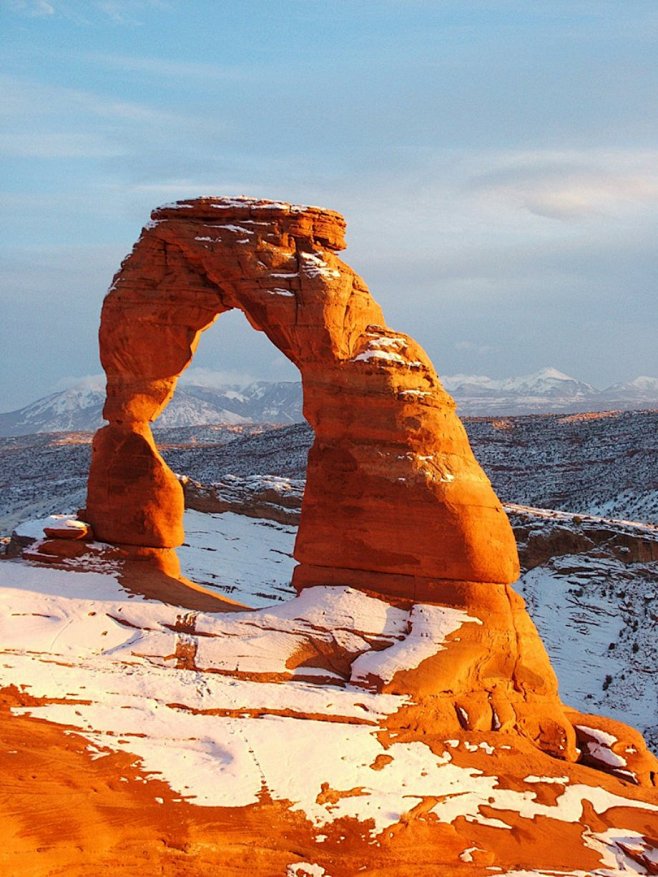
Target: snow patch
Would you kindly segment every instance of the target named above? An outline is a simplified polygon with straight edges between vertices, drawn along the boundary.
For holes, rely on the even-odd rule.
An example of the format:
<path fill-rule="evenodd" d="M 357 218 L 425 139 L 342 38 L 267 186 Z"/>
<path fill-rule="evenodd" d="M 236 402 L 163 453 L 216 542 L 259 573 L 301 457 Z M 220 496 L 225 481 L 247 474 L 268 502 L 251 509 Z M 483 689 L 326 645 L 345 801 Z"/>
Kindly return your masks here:
<path fill-rule="evenodd" d="M 295 298 L 295 293 L 291 290 L 284 288 L 280 288 L 276 287 L 274 288 L 265 290 L 268 294 L 287 297 Z"/>
<path fill-rule="evenodd" d="M 448 636 L 460 629 L 463 624 L 468 623 L 482 624 L 481 620 L 470 616 L 461 610 L 432 605 L 414 604 L 408 616 L 409 632 L 396 643 L 381 651 L 368 651 L 353 662 L 351 678 L 353 682 L 367 682 L 374 677 L 386 683 L 391 681 L 397 672 L 416 668 L 425 660 L 446 648 L 444 644 Z"/>
<path fill-rule="evenodd" d="M 322 277 L 335 279 L 340 277 L 340 272 L 334 268 L 330 268 L 325 260 L 318 254 L 306 252 L 300 252 L 301 266 L 305 275 L 312 277 Z"/>

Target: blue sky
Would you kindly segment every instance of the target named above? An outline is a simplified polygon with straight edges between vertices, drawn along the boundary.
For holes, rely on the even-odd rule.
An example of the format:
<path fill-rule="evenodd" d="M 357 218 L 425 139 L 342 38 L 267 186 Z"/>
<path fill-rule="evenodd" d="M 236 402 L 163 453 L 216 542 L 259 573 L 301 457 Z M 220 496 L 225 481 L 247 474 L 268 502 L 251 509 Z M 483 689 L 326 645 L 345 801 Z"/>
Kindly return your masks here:
<path fill-rule="evenodd" d="M 658 111 L 658 4 L 653 0 L 460 0 L 83 0 L 0 0 L 2 202 L 0 356 L 0 411 L 20 406 L 76 377 L 98 372 L 96 334 L 102 296 L 154 205 L 199 194 L 247 194 L 323 205 L 343 212 L 348 220 L 347 262 L 363 275 L 393 328 L 408 332 L 426 347 L 440 374 L 477 373 L 500 377 L 531 372 L 550 364 L 601 387 L 642 374 L 658 375 L 657 331 Z M 294 378 L 296 372 L 237 314 L 224 315 L 203 339 L 194 365 L 261 378 Z"/>

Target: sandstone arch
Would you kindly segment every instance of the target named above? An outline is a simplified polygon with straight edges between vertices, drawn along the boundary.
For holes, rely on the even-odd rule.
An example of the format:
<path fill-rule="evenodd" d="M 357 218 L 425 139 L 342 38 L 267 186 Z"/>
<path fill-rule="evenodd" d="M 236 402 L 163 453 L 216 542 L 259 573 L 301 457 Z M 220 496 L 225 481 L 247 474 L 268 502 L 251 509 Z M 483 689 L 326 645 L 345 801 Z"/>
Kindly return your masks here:
<path fill-rule="evenodd" d="M 362 279 L 335 254 L 344 247 L 344 219 L 332 211 L 255 199 L 202 198 L 158 208 L 116 276 L 103 305 L 100 334 L 101 360 L 108 378 L 104 415 L 110 424 L 95 435 L 86 513 L 100 539 L 113 543 L 165 550 L 182 543 L 182 490 L 156 450 L 149 426 L 170 400 L 178 377 L 191 360 L 200 335 L 221 313 L 236 307 L 301 370 L 305 415 L 316 434 L 309 458 L 306 492 L 296 549 L 295 584 L 338 583 L 409 595 L 430 595 L 449 582 L 511 583 L 518 575 L 516 548 L 508 521 L 487 479 L 472 455 L 465 431 L 425 352 L 410 337 L 391 331 Z"/>
<path fill-rule="evenodd" d="M 85 515 L 100 539 L 120 546 L 126 558 L 147 556 L 171 577 L 177 575 L 172 549 L 182 541 L 183 491 L 155 448 L 149 425 L 171 399 L 178 376 L 191 361 L 200 334 L 223 312 L 236 307 L 298 366 L 302 376 L 305 415 L 315 432 L 297 541 L 294 583 L 298 589 L 314 585 L 346 585 L 446 607 L 447 617 L 466 619 L 449 643 L 435 642 L 436 651 L 414 671 L 397 674 L 384 688 L 410 696 L 413 705 L 399 716 L 404 728 L 431 721 L 433 730 L 517 731 L 558 758 L 576 759 L 575 733 L 559 699 L 555 674 L 522 600 L 509 585 L 518 575 L 518 558 L 511 528 L 490 483 L 472 455 L 466 433 L 426 354 L 411 338 L 391 331 L 363 281 L 335 255 L 344 245 L 344 220 L 332 211 L 261 200 L 201 198 L 157 209 L 120 269 L 104 302 L 100 333 L 101 360 L 107 375 L 106 426 L 95 435 Z"/>

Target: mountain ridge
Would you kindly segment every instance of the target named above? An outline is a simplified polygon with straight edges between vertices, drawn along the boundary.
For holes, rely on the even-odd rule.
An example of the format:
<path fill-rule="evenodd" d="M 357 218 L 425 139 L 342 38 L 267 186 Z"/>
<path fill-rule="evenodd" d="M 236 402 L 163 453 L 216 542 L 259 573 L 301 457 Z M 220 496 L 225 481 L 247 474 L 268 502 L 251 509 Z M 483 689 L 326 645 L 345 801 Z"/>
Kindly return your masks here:
<path fill-rule="evenodd" d="M 499 379 L 481 375 L 446 375 L 441 380 L 446 389 L 455 398 L 461 416 L 497 416 L 551 413 L 574 414 L 595 411 L 658 408 L 658 377 L 639 376 L 628 382 L 614 384 L 602 390 L 568 375 L 553 367 L 547 367 L 528 375 Z M 208 424 L 231 425 L 258 423 L 284 424 L 303 421 L 301 383 L 294 381 L 254 381 L 248 384 L 226 383 L 221 374 L 203 370 L 203 376 L 183 376 L 172 400 L 156 423 L 156 428 L 195 426 Z M 0 414 L 0 436 L 5 437 L 48 432 L 95 431 L 103 425 L 102 410 L 105 396 L 103 376 L 91 376 L 65 389 L 41 398 L 20 409 Z"/>

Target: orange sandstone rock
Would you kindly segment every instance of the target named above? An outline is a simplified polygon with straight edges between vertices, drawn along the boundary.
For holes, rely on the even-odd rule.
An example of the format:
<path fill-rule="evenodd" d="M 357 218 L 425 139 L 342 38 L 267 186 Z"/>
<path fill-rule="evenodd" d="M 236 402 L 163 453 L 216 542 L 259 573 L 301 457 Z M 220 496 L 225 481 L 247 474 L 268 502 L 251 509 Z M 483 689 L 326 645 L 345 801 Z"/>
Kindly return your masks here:
<path fill-rule="evenodd" d="M 363 281 L 335 255 L 344 245 L 344 220 L 332 211 L 250 199 L 203 198 L 160 208 L 123 264 L 104 303 L 100 334 L 101 358 L 107 377 L 106 427 L 95 438 L 86 513 L 99 538 L 111 542 L 171 549 L 182 542 L 182 494 L 179 486 L 156 451 L 148 424 L 167 406 L 178 377 L 191 360 L 201 332 L 226 310 L 237 307 L 302 371 L 304 411 L 315 432 L 295 556 L 301 562 L 295 577 L 299 586 L 336 581 L 381 591 L 399 590 L 399 582 L 421 582 L 436 595 L 445 581 L 509 583 L 519 574 L 513 532 L 489 482 L 473 456 L 464 430 L 426 354 L 410 337 L 391 331 Z"/>
<path fill-rule="evenodd" d="M 349 585 L 381 594 L 463 608 L 479 620 L 450 654 L 439 651 L 414 673 L 392 681 L 392 689 L 440 698 L 446 728 L 459 721 L 465 728 L 514 729 L 550 753 L 567 760 L 576 759 L 575 732 L 563 712 L 550 662 L 520 599 L 506 587 L 518 577 L 518 558 L 512 530 L 490 483 L 474 457 L 464 429 L 425 352 L 413 339 L 390 329 L 362 279 L 335 254 L 344 246 L 344 221 L 338 214 L 317 208 L 243 198 L 203 198 L 159 208 L 119 270 L 104 303 L 100 331 L 101 360 L 107 375 L 106 427 L 95 436 L 85 516 L 99 538 L 111 543 L 166 551 L 182 543 L 183 491 L 155 448 L 149 426 L 171 399 L 179 375 L 191 361 L 201 333 L 222 313 L 235 307 L 301 370 L 305 416 L 315 431 L 295 552 L 297 589 L 319 584 Z"/>
<path fill-rule="evenodd" d="M 475 619 L 446 652 L 440 648 L 414 671 L 397 675 L 389 689 L 432 700 L 430 711 L 445 729 L 459 724 L 464 730 L 514 730 L 553 755 L 572 762 L 578 755 L 574 726 L 565 715 L 548 657 L 519 597 L 509 587 L 520 571 L 513 533 L 499 501 L 471 451 L 464 429 L 426 354 L 414 340 L 389 328 L 363 280 L 335 254 L 344 247 L 344 220 L 331 210 L 244 198 L 203 198 L 159 208 L 121 267 L 104 302 L 100 332 L 101 360 L 108 379 L 104 414 L 109 423 L 95 438 L 85 514 L 98 538 L 120 547 L 126 556 L 150 558 L 170 581 L 181 576 L 171 550 L 183 542 L 183 491 L 156 449 L 149 425 L 171 400 L 179 374 L 190 364 L 201 334 L 224 312 L 236 307 L 298 367 L 302 377 L 305 415 L 314 430 L 295 556 L 299 563 L 293 578 L 298 589 L 318 584 L 350 585 L 386 596 L 458 608 Z"/>

